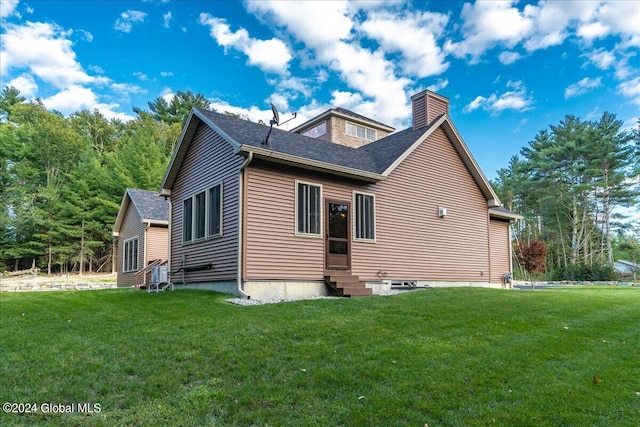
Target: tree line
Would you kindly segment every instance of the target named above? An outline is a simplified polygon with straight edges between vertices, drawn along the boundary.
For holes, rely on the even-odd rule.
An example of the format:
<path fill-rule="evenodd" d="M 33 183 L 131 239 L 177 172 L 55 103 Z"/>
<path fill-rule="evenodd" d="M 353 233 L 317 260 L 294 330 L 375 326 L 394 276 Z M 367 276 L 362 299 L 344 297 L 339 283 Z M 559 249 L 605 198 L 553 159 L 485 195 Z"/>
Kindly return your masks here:
<path fill-rule="evenodd" d="M 82 110 L 65 117 L 58 112 L 48 110 L 39 99 L 28 102 L 15 87 L 5 87 L 0 95 L 0 260 L 0 270 L 17 270 L 29 268 L 34 264 L 46 273 L 89 272 L 112 272 L 112 228 L 126 187 L 157 190 L 192 105 L 209 109 L 210 104 L 203 95 L 179 91 L 170 103 L 161 97 L 148 103 L 150 112 L 135 108 L 136 117 L 130 121 L 108 120 L 97 110 Z"/>
<path fill-rule="evenodd" d="M 202 94 L 179 92 L 168 103 L 162 96 L 148 103 L 149 110 L 134 108 L 135 118 L 129 121 L 107 119 L 97 110 L 82 110 L 65 117 L 60 112 L 48 110 L 40 100 L 27 101 L 14 87 L 5 87 L 0 95 L 0 270 L 21 270 L 35 265 L 48 273 L 87 272 L 112 272 L 112 228 L 126 187 L 157 191 L 184 124 L 192 107 L 210 108 L 210 104 Z M 580 265 L 611 265 L 617 251 L 628 259 L 639 255 L 640 230 L 625 230 L 617 207 L 637 206 L 640 170 L 640 123 L 631 133 L 622 129 L 623 123 L 613 114 L 605 113 L 599 121 L 583 121 L 573 116 L 566 116 L 560 123 L 538 133 L 533 140 L 498 173 L 498 178 L 492 183 L 506 207 L 523 216 L 513 227 L 516 248 L 526 248 L 544 259 L 526 265 L 537 265 L 536 269 L 552 271 Z"/>
<path fill-rule="evenodd" d="M 586 121 L 569 114 L 559 123 L 539 132 L 517 156 L 512 157 L 507 167 L 498 171 L 498 177 L 493 184 L 506 206 L 524 217 L 513 226 L 517 266 L 526 273 L 549 273 L 548 278 L 580 278 L 585 275 L 603 278 L 611 276 L 601 271 L 611 271 L 616 258 L 637 259 L 640 254 L 640 224 L 624 217 L 624 208 L 630 208 L 638 214 L 640 187 L 640 124 L 630 131 L 623 128 L 623 122 L 614 115 L 606 111 L 599 120 Z M 537 263 L 529 258 L 538 258 Z"/>

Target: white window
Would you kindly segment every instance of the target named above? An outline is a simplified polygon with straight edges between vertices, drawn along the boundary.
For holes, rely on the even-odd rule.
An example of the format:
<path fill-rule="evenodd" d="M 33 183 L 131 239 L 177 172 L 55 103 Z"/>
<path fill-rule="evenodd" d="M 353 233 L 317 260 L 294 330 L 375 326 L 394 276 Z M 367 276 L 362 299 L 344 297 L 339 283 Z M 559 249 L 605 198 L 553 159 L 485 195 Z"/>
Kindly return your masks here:
<path fill-rule="evenodd" d="M 138 267 L 138 244 L 139 240 L 137 236 L 136 238 L 129 239 L 124 242 L 123 249 L 124 254 L 123 259 L 123 272 L 137 271 Z"/>
<path fill-rule="evenodd" d="M 183 201 L 183 242 L 190 242 L 202 239 L 206 237 L 216 237 L 222 235 L 222 183 L 219 184 L 188 198 Z"/>
<path fill-rule="evenodd" d="M 326 121 L 324 121 L 302 133 L 302 135 L 311 137 L 316 138 L 325 134 L 326 134 Z"/>
<path fill-rule="evenodd" d="M 346 125 L 346 131 L 347 135 L 348 135 L 363 139 L 370 141 L 376 141 L 376 132 L 374 129 L 368 128 L 351 123 L 347 122 Z"/>
<path fill-rule="evenodd" d="M 374 195 L 354 192 L 355 218 L 354 224 L 355 228 L 355 240 L 375 241 L 375 202 Z"/>
<path fill-rule="evenodd" d="M 321 186 L 313 184 L 296 181 L 296 234 L 301 235 L 321 236 L 322 216 L 321 218 L 322 209 Z"/>

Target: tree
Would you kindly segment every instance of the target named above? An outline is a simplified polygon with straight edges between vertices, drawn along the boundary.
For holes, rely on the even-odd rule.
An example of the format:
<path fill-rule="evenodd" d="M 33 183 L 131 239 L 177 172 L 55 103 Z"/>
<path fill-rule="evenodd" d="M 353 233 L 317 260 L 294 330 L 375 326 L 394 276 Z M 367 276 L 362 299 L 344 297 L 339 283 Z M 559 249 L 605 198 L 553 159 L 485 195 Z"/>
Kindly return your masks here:
<path fill-rule="evenodd" d="M 26 99 L 20 95 L 20 93 L 18 89 L 12 86 L 5 86 L 5 87 L 0 94 L 0 118 L 3 122 L 7 118 L 10 113 L 11 108 L 15 105 L 22 104 Z"/>
<path fill-rule="evenodd" d="M 547 249 L 543 241 L 535 240 L 528 244 L 522 241 L 517 241 L 514 248 L 514 254 L 517 263 L 528 275 L 544 273 L 546 269 L 545 265 L 546 260 Z"/>
<path fill-rule="evenodd" d="M 186 122 L 192 108 L 195 107 L 206 109 L 210 109 L 210 102 L 201 93 L 195 94 L 190 91 L 183 92 L 179 91 L 168 101 L 163 97 L 158 97 L 153 101 L 148 103 L 149 109 L 153 112 L 152 117 L 159 121 L 169 124 L 179 123 L 182 127 Z M 145 114 L 141 109 L 134 108 L 134 110 L 141 118 Z"/>
<path fill-rule="evenodd" d="M 602 201 L 602 211 L 603 215 L 605 244 L 608 264 L 613 266 L 613 255 L 611 217 L 612 211 L 615 206 L 629 206 L 637 200 L 637 194 L 629 186 L 627 182 L 633 148 L 630 144 L 633 136 L 622 130 L 623 122 L 616 119 L 616 115 L 605 112 L 600 120 L 594 124 L 591 134 L 594 150 L 592 161 L 592 171 L 596 188 L 596 197 Z"/>
<path fill-rule="evenodd" d="M 640 140 L 640 126 L 632 135 L 622 130 L 622 122 L 616 119 L 615 114 L 605 113 L 599 121 L 589 122 L 568 114 L 560 123 L 539 132 L 526 148 L 521 149 L 520 155 L 512 158 L 507 168 L 501 169 L 495 183 L 499 195 L 506 205 L 525 217 L 515 227 L 514 236 L 528 245 L 538 239 L 545 242 L 547 249 L 547 266 L 552 269 L 561 269 L 565 271 L 576 271 L 584 266 L 591 271 L 601 271 L 597 266 L 614 262 L 611 235 L 624 226 L 614 212 L 617 206 L 633 206 L 638 204 L 638 168 L 634 160 L 638 160 L 636 151 Z"/>
<path fill-rule="evenodd" d="M 122 191 L 127 187 L 151 190 L 157 190 L 167 167 L 170 157 L 166 150 L 167 145 L 172 145 L 174 135 L 173 128 L 162 123 L 158 123 L 146 115 L 127 124 L 127 129 L 117 150 L 110 159 L 110 163 L 117 185 Z"/>

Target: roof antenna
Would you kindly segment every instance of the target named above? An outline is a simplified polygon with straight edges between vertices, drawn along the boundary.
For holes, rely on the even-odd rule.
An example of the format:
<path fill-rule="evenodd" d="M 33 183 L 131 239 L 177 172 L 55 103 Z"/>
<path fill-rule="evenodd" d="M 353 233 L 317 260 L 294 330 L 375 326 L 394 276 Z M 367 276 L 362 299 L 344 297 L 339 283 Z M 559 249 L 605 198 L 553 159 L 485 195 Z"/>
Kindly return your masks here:
<path fill-rule="evenodd" d="M 288 120 L 284 122 L 280 123 L 280 117 L 279 113 L 277 109 L 272 102 L 270 104 L 273 115 L 273 117 L 270 121 L 270 128 L 268 133 L 263 143 L 263 145 L 269 146 L 269 137 L 271 133 L 274 124 L 277 126 L 279 126 L 290 121 L 291 120 L 295 119 L 297 116 L 297 112 L 293 112 L 293 117 Z"/>

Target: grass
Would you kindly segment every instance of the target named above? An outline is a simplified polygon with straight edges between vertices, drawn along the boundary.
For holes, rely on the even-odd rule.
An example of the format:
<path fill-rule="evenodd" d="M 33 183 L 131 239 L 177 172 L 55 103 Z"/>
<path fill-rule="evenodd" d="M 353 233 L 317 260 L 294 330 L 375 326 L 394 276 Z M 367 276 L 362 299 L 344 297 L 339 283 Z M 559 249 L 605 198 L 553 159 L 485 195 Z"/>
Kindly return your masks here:
<path fill-rule="evenodd" d="M 171 425 L 180 426 L 458 426 L 637 426 L 640 419 L 640 290 L 633 288 L 600 288 L 536 291 L 506 291 L 468 288 L 416 291 L 389 297 L 300 301 L 273 305 L 238 307 L 225 302 L 226 295 L 204 291 L 178 291 L 156 294 L 130 290 L 0 294 L 0 401 L 7 402 L 67 404 L 76 403 L 100 403 L 100 413 L 62 413 L 0 414 L 0 425 L 131 426 Z"/>

